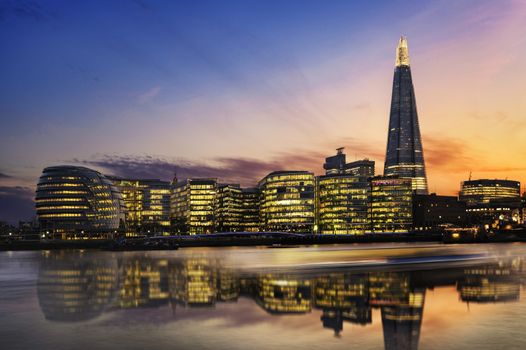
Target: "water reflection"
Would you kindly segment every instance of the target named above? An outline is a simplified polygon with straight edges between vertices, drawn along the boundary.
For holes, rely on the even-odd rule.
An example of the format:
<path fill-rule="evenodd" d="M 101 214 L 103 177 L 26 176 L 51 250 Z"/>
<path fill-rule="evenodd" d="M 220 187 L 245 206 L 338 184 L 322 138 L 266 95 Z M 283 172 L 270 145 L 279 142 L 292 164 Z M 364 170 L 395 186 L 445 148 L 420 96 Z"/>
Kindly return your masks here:
<path fill-rule="evenodd" d="M 117 310 L 156 307 L 169 304 L 175 315 L 178 308 L 214 307 L 217 303 L 236 303 L 240 297 L 247 297 L 270 315 L 297 314 L 309 314 L 313 309 L 321 311 L 320 327 L 331 329 L 337 337 L 341 336 L 346 323 L 368 326 L 372 323 L 372 309 L 380 309 L 385 349 L 417 349 L 424 313 L 426 290 L 439 286 L 454 285 L 461 301 L 467 303 L 493 303 L 519 300 L 521 285 L 526 275 L 522 258 L 500 259 L 494 263 L 464 267 L 451 267 L 438 270 L 406 271 L 394 271 L 387 269 L 365 272 L 356 270 L 350 271 L 324 271 L 304 273 L 281 271 L 242 272 L 222 266 L 220 259 L 200 254 L 192 254 L 180 257 L 157 257 L 146 254 L 122 254 L 100 259 L 81 252 L 47 252 L 42 254 L 37 287 L 38 299 L 41 310 L 48 321 L 75 322 L 87 321 Z"/>

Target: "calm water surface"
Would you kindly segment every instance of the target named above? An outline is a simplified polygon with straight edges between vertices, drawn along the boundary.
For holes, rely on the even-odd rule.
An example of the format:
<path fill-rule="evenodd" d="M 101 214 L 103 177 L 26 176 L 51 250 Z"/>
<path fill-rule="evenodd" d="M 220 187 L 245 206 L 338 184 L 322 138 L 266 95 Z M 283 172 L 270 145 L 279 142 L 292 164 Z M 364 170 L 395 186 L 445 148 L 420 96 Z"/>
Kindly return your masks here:
<path fill-rule="evenodd" d="M 522 290 L 526 279 L 526 245 L 515 244 L 449 246 L 448 245 L 361 245 L 284 248 L 206 248 L 161 252 L 120 252 L 76 251 L 0 252 L 0 349 L 140 349 L 151 348 L 180 349 L 451 349 L 526 349 L 526 305 Z"/>

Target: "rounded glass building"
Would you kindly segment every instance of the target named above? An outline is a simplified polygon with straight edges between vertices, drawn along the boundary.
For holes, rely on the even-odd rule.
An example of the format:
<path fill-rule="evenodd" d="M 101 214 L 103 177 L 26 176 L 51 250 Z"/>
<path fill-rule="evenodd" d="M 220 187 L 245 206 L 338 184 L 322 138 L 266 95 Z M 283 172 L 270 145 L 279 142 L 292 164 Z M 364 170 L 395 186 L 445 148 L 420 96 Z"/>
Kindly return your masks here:
<path fill-rule="evenodd" d="M 121 193 L 105 176 L 98 172 L 84 167 L 72 166 L 53 166 L 44 169 L 37 186 L 36 195 L 36 210 L 43 238 L 64 239 L 89 238 L 106 238 L 110 237 L 124 227 L 125 217 L 125 208 Z"/>

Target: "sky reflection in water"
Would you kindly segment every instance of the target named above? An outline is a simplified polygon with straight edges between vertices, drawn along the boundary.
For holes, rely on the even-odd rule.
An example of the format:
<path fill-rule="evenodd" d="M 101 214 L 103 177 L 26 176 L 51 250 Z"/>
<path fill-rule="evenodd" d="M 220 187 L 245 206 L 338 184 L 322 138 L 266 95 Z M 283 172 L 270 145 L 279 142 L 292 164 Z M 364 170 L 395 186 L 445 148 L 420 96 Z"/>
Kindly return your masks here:
<path fill-rule="evenodd" d="M 274 348 L 303 349 L 341 349 L 353 347 L 365 349 L 512 348 L 525 348 L 526 340 L 522 326 L 526 320 L 525 305 L 520 291 L 526 279 L 525 245 L 421 246 L 394 245 L 390 246 L 348 246 L 280 249 L 239 248 L 227 249 L 188 249 L 171 252 L 145 252 L 123 253 L 79 251 L 0 252 L 0 336 L 6 348 L 70 349 L 115 348 L 137 349 L 149 347 L 177 349 L 259 349 Z M 430 257 L 445 261 L 414 265 L 404 263 Z M 463 259 L 475 256 L 481 259 Z"/>

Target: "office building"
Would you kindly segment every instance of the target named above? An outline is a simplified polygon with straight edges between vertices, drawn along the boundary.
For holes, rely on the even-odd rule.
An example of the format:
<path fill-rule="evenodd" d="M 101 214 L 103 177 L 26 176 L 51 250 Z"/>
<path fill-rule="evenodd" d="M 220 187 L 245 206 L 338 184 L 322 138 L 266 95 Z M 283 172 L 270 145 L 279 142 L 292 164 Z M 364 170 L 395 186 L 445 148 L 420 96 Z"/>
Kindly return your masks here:
<path fill-rule="evenodd" d="M 461 189 L 459 195 L 459 199 L 466 203 L 468 218 L 473 223 L 478 223 L 489 222 L 500 219 L 518 222 L 522 222 L 520 187 L 520 182 L 511 180 L 489 179 L 481 179 L 477 180 L 470 180 L 461 182 Z"/>
<path fill-rule="evenodd" d="M 241 188 L 239 184 L 219 184 L 217 191 L 217 203 L 216 210 L 217 232 L 257 232 L 259 225 L 259 198 L 257 189 L 253 188 Z"/>
<path fill-rule="evenodd" d="M 376 232 L 408 232 L 412 227 L 412 192 L 412 180 L 408 178 L 402 178 L 390 176 L 381 176 L 370 179 L 370 187 L 369 218 L 371 231 Z"/>
<path fill-rule="evenodd" d="M 323 175 L 317 178 L 317 211 L 317 232 L 324 234 L 364 234 L 368 229 L 368 207 L 369 185 L 366 177 L 356 176 L 344 174 Z"/>
<path fill-rule="evenodd" d="M 401 37 L 397 48 L 395 69 L 393 82 L 387 146 L 384 170 L 384 175 L 396 175 L 402 178 L 410 178 L 412 181 L 412 189 L 418 194 L 428 194 L 428 188 L 425 165 L 414 90 L 409 59 L 407 41 L 405 37 Z"/>
<path fill-rule="evenodd" d="M 125 208 L 121 193 L 112 182 L 99 172 L 84 167 L 70 166 L 53 166 L 44 169 L 37 185 L 36 196 L 36 209 L 41 232 L 44 238 L 61 239 L 92 238 L 109 238 L 120 232 L 124 232 L 125 220 Z"/>
<path fill-rule="evenodd" d="M 314 228 L 315 193 L 315 178 L 313 173 L 305 171 L 278 171 L 269 174 L 259 182 L 260 198 L 260 229 L 263 231 L 275 231 L 305 233 L 312 233 Z"/>
<path fill-rule="evenodd" d="M 212 178 L 196 178 L 177 182 L 173 186 L 171 200 L 171 214 L 172 232 L 179 234 L 187 234 L 191 235 L 200 234 L 207 234 L 216 232 L 216 217 L 217 185 L 217 180 Z"/>
<path fill-rule="evenodd" d="M 111 178 L 122 194 L 126 210 L 126 221 L 128 230 L 131 235 L 137 234 L 146 235 L 168 234 L 170 231 L 170 198 L 171 194 L 170 183 L 156 179 L 133 179 Z"/>
<path fill-rule="evenodd" d="M 358 160 L 348 163 L 346 161 L 346 155 L 343 151 L 345 148 L 341 147 L 337 149 L 337 154 L 326 158 L 323 167 L 326 171 L 326 175 L 344 174 L 353 175 L 351 176 L 373 177 L 375 174 L 375 162 L 367 159 Z"/>

